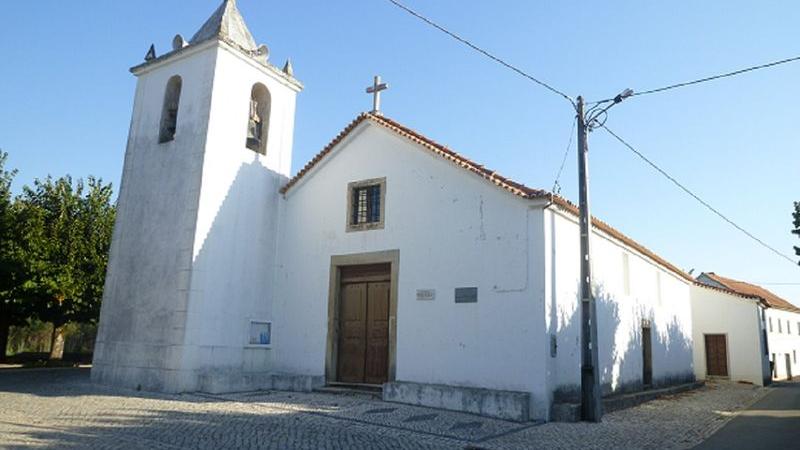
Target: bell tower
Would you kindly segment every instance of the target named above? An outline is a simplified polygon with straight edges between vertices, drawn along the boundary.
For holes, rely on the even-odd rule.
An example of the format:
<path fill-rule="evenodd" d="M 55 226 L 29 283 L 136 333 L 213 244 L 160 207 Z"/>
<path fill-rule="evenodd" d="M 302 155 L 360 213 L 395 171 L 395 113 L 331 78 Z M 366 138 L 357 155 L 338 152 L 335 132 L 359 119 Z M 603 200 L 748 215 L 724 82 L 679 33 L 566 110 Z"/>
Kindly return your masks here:
<path fill-rule="evenodd" d="M 296 94 L 302 89 L 288 60 L 282 69 L 271 65 L 267 46 L 257 45 L 234 0 L 225 0 L 188 42 L 180 34 L 174 37 L 170 51 L 160 56 L 152 45 L 143 63 L 132 68 L 137 84 L 119 198 L 92 371 L 94 381 L 128 387 L 170 392 L 202 390 L 211 392 L 264 387 L 271 367 L 270 343 L 274 267 L 278 224 L 279 190 L 290 174 Z"/>

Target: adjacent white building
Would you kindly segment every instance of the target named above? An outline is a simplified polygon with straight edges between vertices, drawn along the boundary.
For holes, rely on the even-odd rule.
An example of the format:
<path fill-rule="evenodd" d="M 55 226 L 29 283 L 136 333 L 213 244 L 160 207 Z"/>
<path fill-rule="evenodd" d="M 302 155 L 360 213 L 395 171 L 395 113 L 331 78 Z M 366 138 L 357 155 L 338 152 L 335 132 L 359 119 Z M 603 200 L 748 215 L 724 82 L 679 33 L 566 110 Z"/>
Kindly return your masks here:
<path fill-rule="evenodd" d="M 759 307 L 759 330 L 753 329 L 751 308 L 744 309 L 741 299 L 735 308 L 732 301 L 727 303 L 727 309 L 718 310 L 715 315 L 713 303 L 704 303 L 703 299 L 693 299 L 693 306 L 701 308 L 703 313 L 695 314 L 695 330 L 702 329 L 703 332 L 714 332 L 714 330 L 728 330 L 728 353 L 737 357 L 747 355 L 750 368 L 745 372 L 754 373 L 762 366 L 765 380 L 773 379 L 777 380 L 788 379 L 798 375 L 797 357 L 800 352 L 800 308 L 760 286 L 720 276 L 711 271 L 698 276 L 698 282 L 739 297 L 751 299 Z M 766 363 L 759 363 L 753 356 L 752 348 L 755 342 L 760 342 L 760 354 L 767 358 Z M 732 370 L 735 363 L 731 358 L 730 365 Z M 737 336 L 734 343 L 730 336 Z M 744 380 L 753 381 L 745 376 Z M 696 346 L 696 363 L 698 350 Z M 739 378 L 732 375 L 733 380 Z M 695 333 L 695 343 L 698 337 Z"/>
<path fill-rule="evenodd" d="M 377 112 L 360 114 L 309 163 L 290 178 L 295 96 L 302 87 L 287 63 L 282 70 L 269 64 L 267 47 L 257 46 L 232 0 L 227 0 L 188 43 L 177 35 L 172 51 L 131 69 L 138 81 L 92 374 L 97 382 L 169 392 L 201 391 L 214 392 L 270 388 L 304 390 L 335 383 L 382 385 L 385 398 L 518 420 L 549 419 L 553 404 L 578 401 L 580 386 L 579 239 L 576 207 L 561 197 L 511 181 Z M 595 219 L 592 240 L 601 386 L 606 395 L 694 381 L 691 292 L 696 288 L 690 276 L 605 223 Z"/>
<path fill-rule="evenodd" d="M 723 379 L 760 385 L 768 385 L 771 379 L 764 318 L 767 305 L 760 297 L 740 293 L 718 286 L 697 283 L 692 289 L 691 301 L 694 350 L 694 368 L 697 379 Z"/>

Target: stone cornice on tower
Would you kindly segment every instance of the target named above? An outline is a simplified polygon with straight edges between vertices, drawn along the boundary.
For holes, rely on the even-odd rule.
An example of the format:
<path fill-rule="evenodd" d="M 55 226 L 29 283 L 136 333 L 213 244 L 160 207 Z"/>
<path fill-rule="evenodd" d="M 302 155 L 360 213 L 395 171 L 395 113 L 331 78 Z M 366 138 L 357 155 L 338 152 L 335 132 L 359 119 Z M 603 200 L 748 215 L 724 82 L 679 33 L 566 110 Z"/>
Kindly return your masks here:
<path fill-rule="evenodd" d="M 224 0 L 220 6 L 195 34 L 188 43 L 160 56 L 148 60 L 129 69 L 133 74 L 138 75 L 172 57 L 191 53 L 195 50 L 207 47 L 208 42 L 223 42 L 243 56 L 274 73 L 299 89 L 303 87 L 302 83 L 293 76 L 291 67 L 288 63 L 284 71 L 268 62 L 268 50 L 266 46 L 258 46 L 236 4 L 236 0 Z"/>

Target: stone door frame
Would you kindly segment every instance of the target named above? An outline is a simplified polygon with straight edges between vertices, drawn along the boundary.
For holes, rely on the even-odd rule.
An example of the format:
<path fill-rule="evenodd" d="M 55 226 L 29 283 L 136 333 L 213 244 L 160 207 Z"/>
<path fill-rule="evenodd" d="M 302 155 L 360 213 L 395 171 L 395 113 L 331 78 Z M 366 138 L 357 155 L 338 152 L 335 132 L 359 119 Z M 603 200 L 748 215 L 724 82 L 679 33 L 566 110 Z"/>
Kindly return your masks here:
<path fill-rule="evenodd" d="M 341 268 L 347 266 L 379 264 L 390 263 L 390 294 L 389 317 L 388 368 L 388 382 L 395 381 L 396 371 L 396 324 L 398 296 L 399 249 L 385 251 L 339 255 L 332 255 L 330 265 L 328 307 L 328 324 L 326 348 L 325 371 L 326 383 L 337 382 L 339 330 L 340 326 L 339 321 L 341 285 Z"/>

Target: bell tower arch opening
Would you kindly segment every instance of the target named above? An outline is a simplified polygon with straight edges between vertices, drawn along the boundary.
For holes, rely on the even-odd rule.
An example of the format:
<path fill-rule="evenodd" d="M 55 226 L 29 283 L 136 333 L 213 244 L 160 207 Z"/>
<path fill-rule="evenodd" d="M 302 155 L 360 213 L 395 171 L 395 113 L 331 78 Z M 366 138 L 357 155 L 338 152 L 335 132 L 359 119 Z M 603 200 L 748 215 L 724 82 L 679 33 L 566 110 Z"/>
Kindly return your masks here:
<path fill-rule="evenodd" d="M 174 75 L 168 81 L 166 85 L 160 123 L 159 143 L 163 143 L 171 141 L 175 139 L 177 127 L 178 112 L 182 87 L 182 78 L 178 75 Z"/>
<path fill-rule="evenodd" d="M 268 136 L 271 101 L 269 90 L 261 83 L 256 83 L 252 88 L 250 97 L 246 147 L 265 156 Z"/>

